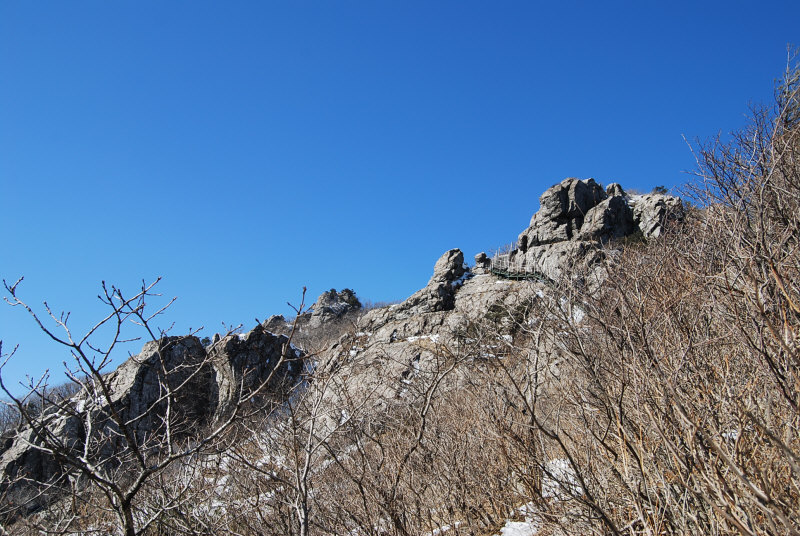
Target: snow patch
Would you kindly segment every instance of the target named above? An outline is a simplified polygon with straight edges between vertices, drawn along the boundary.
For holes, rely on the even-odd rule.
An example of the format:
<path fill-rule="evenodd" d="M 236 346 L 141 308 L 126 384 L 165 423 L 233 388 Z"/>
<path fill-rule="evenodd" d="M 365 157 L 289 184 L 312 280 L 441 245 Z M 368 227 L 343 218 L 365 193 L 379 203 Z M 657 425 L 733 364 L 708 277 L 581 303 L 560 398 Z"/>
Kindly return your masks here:
<path fill-rule="evenodd" d="M 725 440 L 734 442 L 738 440 L 739 436 L 739 432 L 736 428 L 731 430 L 725 431 L 721 433 L 722 436 Z"/>
<path fill-rule="evenodd" d="M 457 522 L 452 525 L 444 525 L 426 534 L 425 536 L 440 536 L 440 535 L 450 531 L 452 529 L 456 528 L 462 523 Z"/>
<path fill-rule="evenodd" d="M 504 527 L 500 530 L 499 536 L 534 536 L 538 531 L 538 526 L 532 521 L 524 521 L 520 522 L 514 521 L 508 521 Z"/>
<path fill-rule="evenodd" d="M 542 497 L 552 497 L 558 499 L 566 499 L 576 495 L 580 495 L 582 490 L 575 473 L 568 460 L 559 458 L 551 460 L 544 467 L 544 477 L 542 487 Z"/>
<path fill-rule="evenodd" d="M 516 521 L 508 520 L 497 536 L 532 536 L 538 533 L 539 525 L 534 516 L 534 507 L 533 503 L 528 503 L 518 509 L 517 513 L 525 518 L 521 521 Z"/>
<path fill-rule="evenodd" d="M 455 280 L 450 283 L 451 288 L 458 288 L 464 284 L 466 280 L 470 279 L 473 275 L 471 271 L 466 271 L 461 277 L 456 280 Z"/>

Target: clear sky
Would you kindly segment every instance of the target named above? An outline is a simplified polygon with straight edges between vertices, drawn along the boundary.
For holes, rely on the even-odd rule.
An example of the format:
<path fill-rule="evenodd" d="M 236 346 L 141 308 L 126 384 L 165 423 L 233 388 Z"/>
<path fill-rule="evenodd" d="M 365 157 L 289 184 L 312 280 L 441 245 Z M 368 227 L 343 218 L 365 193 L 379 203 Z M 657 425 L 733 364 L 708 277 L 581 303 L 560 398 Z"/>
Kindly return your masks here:
<path fill-rule="evenodd" d="M 786 44 L 800 44 L 800 1 L 715 2 L 351 1 L 301 2 L 273 1 L 1 2 L 0 11 L 0 276 L 10 281 L 25 275 L 19 294 L 38 308 L 45 298 L 56 310 L 70 310 L 76 331 L 91 324 L 103 311 L 96 298 L 102 279 L 134 292 L 138 282 L 163 276 L 160 291 L 178 299 L 159 324 L 175 323 L 174 334 L 202 326 L 206 336 L 222 329 L 222 323 L 251 325 L 273 313 L 287 313 L 306 284 L 311 300 L 328 288 L 352 287 L 362 299 L 400 300 L 426 284 L 438 255 L 459 246 L 468 257 L 511 241 L 526 227 L 544 189 L 570 175 L 647 190 L 659 184 L 671 188 L 686 181 L 694 160 L 683 138 L 704 138 L 742 126 L 749 102 L 767 102 L 785 63 Z M 17 343 L 20 351 L 2 372 L 8 384 L 51 368 L 56 383 L 65 353 L 42 336 L 22 310 L 0 306 L 0 334 L 6 352 Z"/>

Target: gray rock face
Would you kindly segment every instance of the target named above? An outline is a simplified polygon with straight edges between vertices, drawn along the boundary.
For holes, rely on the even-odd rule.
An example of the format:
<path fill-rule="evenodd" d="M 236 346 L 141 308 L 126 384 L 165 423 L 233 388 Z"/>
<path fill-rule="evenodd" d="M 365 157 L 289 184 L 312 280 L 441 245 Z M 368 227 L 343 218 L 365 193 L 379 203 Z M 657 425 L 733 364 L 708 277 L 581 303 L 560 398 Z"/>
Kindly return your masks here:
<path fill-rule="evenodd" d="M 350 312 L 361 308 L 362 306 L 353 290 L 347 288 L 340 291 L 334 289 L 324 292 L 320 295 L 314 305 L 305 313 L 300 318 L 304 330 L 315 329 L 332 320 L 338 319 Z"/>
<path fill-rule="evenodd" d="M 506 254 L 497 260 L 508 272 L 535 272 L 557 281 L 564 273 L 573 273 L 577 267 L 587 268 L 603 257 L 603 253 L 597 251 L 597 246 L 640 232 L 645 239 L 659 236 L 668 221 L 684 218 L 680 198 L 657 193 L 640 196 L 627 195 L 619 184 L 612 183 L 605 190 L 592 179 L 583 180 L 568 178 L 548 189 L 540 198 L 540 210 L 531 218 L 531 225 L 520 234 L 516 250 Z"/>
<path fill-rule="evenodd" d="M 491 265 L 491 261 L 485 252 L 481 252 L 476 254 L 474 258 L 475 264 L 473 271 L 477 274 L 484 273 L 489 269 Z"/>
<path fill-rule="evenodd" d="M 21 513 L 34 511 L 46 505 L 59 496 L 65 473 L 61 462 L 43 449 L 45 432 L 67 452 L 82 453 L 87 447 L 87 459 L 98 468 L 113 468 L 123 465 L 129 452 L 127 439 L 111 416 L 114 411 L 126 422 L 130 437 L 143 453 L 156 452 L 162 447 L 165 434 L 167 404 L 165 396 L 167 386 L 175 395 L 170 406 L 170 430 L 174 440 L 191 437 L 205 424 L 225 418 L 230 412 L 242 390 L 246 395 L 267 378 L 286 347 L 286 358 L 268 385 L 266 395 L 278 397 L 281 383 L 297 379 L 302 369 L 303 353 L 286 345 L 287 337 L 270 334 L 260 325 L 249 334 L 226 336 L 210 346 L 208 354 L 196 336 L 170 337 L 146 343 L 138 355 L 130 358 L 106 376 L 111 397 L 93 396 L 81 392 L 65 402 L 60 408 L 50 407 L 35 419 L 35 426 L 26 426 L 13 436 L 5 439 L 0 457 L 0 492 L 9 506 Z"/>
<path fill-rule="evenodd" d="M 210 365 L 206 361 L 206 351 L 195 336 L 182 337 L 172 337 L 146 343 L 139 355 L 130 358 L 108 376 L 112 402 L 125 420 L 138 418 L 133 426 L 138 436 L 137 441 L 141 444 L 147 436 L 162 433 L 162 417 L 166 408 L 166 402 L 156 402 L 164 396 L 164 383 L 176 393 L 175 410 L 180 412 L 182 421 L 197 423 L 205 422 L 210 415 L 212 403 L 209 388 L 213 373 Z M 96 408 L 107 412 L 108 408 Z M 195 430 L 185 430 L 189 434 Z M 167 374 L 161 371 L 162 365 Z M 184 383 L 186 387 L 180 388 Z"/>
<path fill-rule="evenodd" d="M 288 337 L 271 333 L 261 325 L 257 325 L 253 330 L 246 334 L 226 336 L 210 349 L 209 358 L 214 367 L 214 379 L 210 387 L 215 404 L 213 418 L 216 423 L 227 418 L 238 400 L 249 395 L 264 383 L 268 382 L 260 397 L 262 406 L 264 401 L 271 399 L 279 399 L 282 393 L 294 383 L 302 372 L 302 352 L 288 344 Z M 280 367 L 275 369 L 280 361 Z"/>
<path fill-rule="evenodd" d="M 572 239 L 582 226 L 587 212 L 601 201 L 608 197 L 601 186 L 592 179 L 581 180 L 573 178 L 569 178 L 545 191 L 540 198 L 540 210 L 532 217 L 529 228 L 520 235 L 520 244 L 523 251 L 530 246 L 538 246 Z"/>
<path fill-rule="evenodd" d="M 212 369 L 205 359 L 205 351 L 197 337 L 184 337 L 170 337 L 146 343 L 139 355 L 130 358 L 106 377 L 111 395 L 110 401 L 92 398 L 82 392 L 66 402 L 62 408 L 49 407 L 35 420 L 36 426 L 27 426 L 12 438 L 0 457 L 1 487 L 9 504 L 23 511 L 33 511 L 45 505 L 59 494 L 58 483 L 65 473 L 59 461 L 40 448 L 43 444 L 42 434 L 47 433 L 66 450 L 82 451 L 85 444 L 89 444 L 89 457 L 99 467 L 113 467 L 123 461 L 115 453 L 124 452 L 128 443 L 111 416 L 113 409 L 129 424 L 130 437 L 143 452 L 150 450 L 164 434 L 164 415 L 166 411 L 165 386 L 177 390 L 173 406 L 172 433 L 176 440 L 194 433 L 197 426 L 207 421 L 211 410 L 208 384 L 212 376 Z"/>
<path fill-rule="evenodd" d="M 456 356 L 461 351 L 482 352 L 473 348 L 464 351 L 464 345 L 484 345 L 487 357 L 506 343 L 505 339 L 478 342 L 468 330 L 474 322 L 482 322 L 488 310 L 511 311 L 536 295 L 545 286 L 535 283 L 499 279 L 487 273 L 464 278 L 470 272 L 465 272 L 457 279 L 464 281 L 454 288 L 451 305 L 446 309 L 430 306 L 430 293 L 431 282 L 437 286 L 445 281 L 434 277 L 429 285 L 403 303 L 369 311 L 358 323 L 357 332 L 346 335 L 327 351 L 321 354 L 319 369 L 325 372 L 337 371 L 348 379 L 338 389 L 326 391 L 324 404 L 334 408 L 341 407 L 343 400 L 358 400 L 363 402 L 373 415 L 382 415 L 386 407 L 407 404 L 408 392 L 420 389 L 416 382 L 429 381 L 443 365 L 442 355 Z M 460 258 L 457 253 L 449 252 L 443 256 L 454 270 L 436 270 L 447 280 L 457 275 Z M 336 426 L 340 415 L 336 414 L 328 426 Z"/>
<path fill-rule="evenodd" d="M 633 212 L 625 198 L 621 196 L 613 196 L 602 201 L 588 211 L 577 238 L 581 240 L 593 240 L 605 243 L 611 239 L 620 238 L 633 234 L 635 228 L 634 223 Z"/>
<path fill-rule="evenodd" d="M 283 315 L 272 315 L 266 320 L 262 323 L 262 327 L 267 331 L 278 334 L 285 332 L 292 327 L 287 321 Z"/>
<path fill-rule="evenodd" d="M 556 243 L 544 246 L 531 248 L 523 255 L 519 256 L 521 262 L 552 281 L 559 281 L 590 266 L 603 257 L 603 253 L 597 248 L 596 242 L 575 240 Z"/>
<path fill-rule="evenodd" d="M 337 292 L 335 288 L 323 293 L 322 293 L 312 307 L 312 316 L 323 318 L 335 318 L 340 317 L 351 310 L 360 308 L 361 304 L 354 293 L 351 289 L 345 289 Z"/>
<path fill-rule="evenodd" d="M 617 183 L 610 183 L 606 188 L 606 193 L 609 197 L 613 197 L 617 196 L 626 197 L 626 194 L 622 187 Z"/>
<path fill-rule="evenodd" d="M 679 197 L 657 193 L 652 193 L 647 195 L 637 196 L 630 200 L 633 207 L 633 217 L 636 226 L 646 238 L 657 237 L 661 235 L 665 226 L 669 221 L 681 221 L 685 216 L 685 211 L 682 202 Z"/>
<path fill-rule="evenodd" d="M 434 267 L 434 272 L 426 287 L 415 293 L 396 308 L 395 313 L 403 313 L 407 315 L 451 310 L 454 305 L 455 290 L 471 275 L 468 267 L 464 264 L 463 252 L 459 249 L 451 249 L 443 254 L 437 261 Z"/>

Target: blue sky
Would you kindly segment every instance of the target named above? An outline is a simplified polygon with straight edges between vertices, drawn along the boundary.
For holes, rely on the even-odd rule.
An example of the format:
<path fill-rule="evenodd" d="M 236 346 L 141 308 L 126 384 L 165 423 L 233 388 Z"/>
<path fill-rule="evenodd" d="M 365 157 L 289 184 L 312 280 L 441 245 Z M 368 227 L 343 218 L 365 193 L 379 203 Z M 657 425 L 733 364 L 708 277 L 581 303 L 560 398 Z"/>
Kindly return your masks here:
<path fill-rule="evenodd" d="M 330 287 L 352 287 L 362 299 L 400 300 L 425 284 L 440 253 L 457 246 L 469 257 L 513 240 L 527 225 L 544 189 L 570 175 L 648 190 L 657 185 L 673 187 L 686 181 L 694 160 L 683 138 L 704 138 L 742 126 L 749 102 L 768 102 L 784 64 L 786 43 L 800 44 L 800 2 L 272 2 L 3 2 L 0 6 L 0 277 L 11 280 L 26 276 L 19 293 L 38 309 L 45 298 L 55 310 L 70 310 L 76 332 L 88 326 L 104 312 L 96 297 L 102 279 L 133 291 L 142 279 L 164 277 L 159 290 L 178 299 L 159 324 L 180 333 L 202 326 L 206 335 L 222 330 L 222 322 L 247 326 L 274 313 L 287 313 L 306 285 L 311 299 Z M 19 343 L 18 353 L 2 371 L 8 384 L 50 368 L 57 383 L 65 353 L 42 336 L 20 309 L 0 306 L 0 334 L 6 351 Z"/>

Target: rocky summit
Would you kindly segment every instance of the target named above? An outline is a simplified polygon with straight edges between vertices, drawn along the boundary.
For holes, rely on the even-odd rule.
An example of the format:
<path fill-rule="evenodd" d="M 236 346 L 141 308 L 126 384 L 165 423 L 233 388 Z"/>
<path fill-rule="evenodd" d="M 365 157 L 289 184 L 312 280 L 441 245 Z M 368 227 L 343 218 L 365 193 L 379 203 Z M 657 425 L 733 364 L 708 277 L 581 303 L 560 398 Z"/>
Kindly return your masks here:
<path fill-rule="evenodd" d="M 571 273 L 576 265 L 592 265 L 604 254 L 598 246 L 612 244 L 616 240 L 634 236 L 645 239 L 659 236 L 671 222 L 683 220 L 684 210 L 681 200 L 677 197 L 663 193 L 639 194 L 628 195 L 619 184 L 612 183 L 605 190 L 593 179 L 568 178 L 548 189 L 540 196 L 540 208 L 531 219 L 529 227 L 520 234 L 515 248 L 499 259 L 510 272 L 526 273 L 538 273 L 552 280 L 558 280 L 566 273 Z"/>

